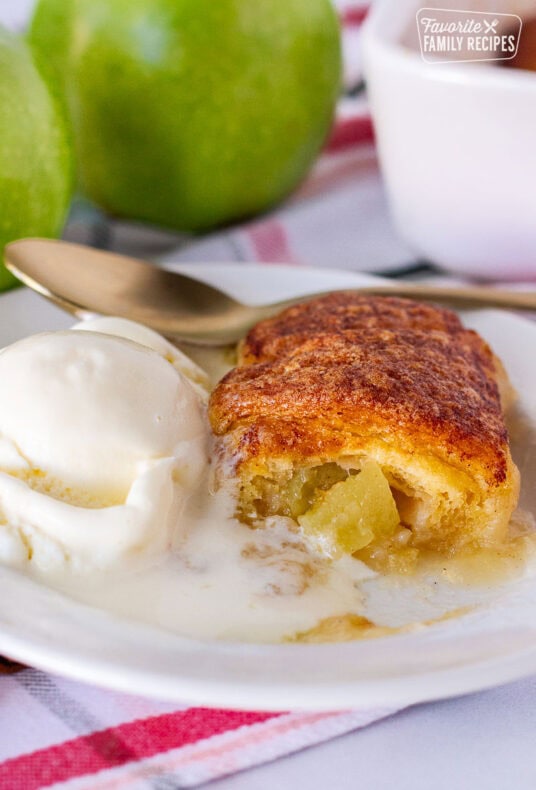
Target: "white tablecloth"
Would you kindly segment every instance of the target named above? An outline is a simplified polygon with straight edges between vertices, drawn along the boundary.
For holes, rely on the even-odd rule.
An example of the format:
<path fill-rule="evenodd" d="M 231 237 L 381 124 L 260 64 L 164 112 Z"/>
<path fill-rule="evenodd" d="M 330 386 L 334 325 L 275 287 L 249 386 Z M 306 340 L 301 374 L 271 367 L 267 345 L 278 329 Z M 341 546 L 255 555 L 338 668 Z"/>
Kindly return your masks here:
<path fill-rule="evenodd" d="M 536 678 L 490 691 L 452 700 L 417 706 L 359 731 L 280 760 L 212 784 L 214 790 L 325 790 L 470 790 L 534 790 L 536 786 L 536 753 L 534 740 L 536 733 Z"/>

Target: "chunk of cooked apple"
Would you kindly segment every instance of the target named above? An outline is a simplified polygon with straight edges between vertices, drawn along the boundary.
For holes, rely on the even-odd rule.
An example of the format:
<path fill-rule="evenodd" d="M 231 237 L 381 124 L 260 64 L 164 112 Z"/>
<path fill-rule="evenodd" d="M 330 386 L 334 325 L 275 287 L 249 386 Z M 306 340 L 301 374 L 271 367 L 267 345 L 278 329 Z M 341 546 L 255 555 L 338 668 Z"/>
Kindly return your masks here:
<path fill-rule="evenodd" d="M 395 501 L 387 480 L 377 463 L 373 461 L 366 461 L 358 473 L 334 485 L 327 491 L 319 492 L 312 506 L 297 519 L 304 534 L 323 555 L 334 558 L 353 553 L 367 546 L 375 540 L 389 537 L 397 530 L 400 520 Z"/>

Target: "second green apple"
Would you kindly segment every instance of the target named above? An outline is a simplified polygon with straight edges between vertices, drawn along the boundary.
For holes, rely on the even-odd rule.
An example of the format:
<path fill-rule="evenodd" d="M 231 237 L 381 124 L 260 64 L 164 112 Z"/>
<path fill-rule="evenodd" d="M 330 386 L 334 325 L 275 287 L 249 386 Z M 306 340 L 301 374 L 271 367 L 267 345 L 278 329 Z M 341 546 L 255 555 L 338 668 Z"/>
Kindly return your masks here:
<path fill-rule="evenodd" d="M 306 174 L 328 133 L 340 85 L 341 58 L 338 24 L 330 0 L 39 0 L 29 35 L 40 65 L 63 102 L 72 124 L 77 152 L 80 183 L 85 193 L 110 213 L 187 231 L 202 231 L 259 213 L 284 198 Z"/>

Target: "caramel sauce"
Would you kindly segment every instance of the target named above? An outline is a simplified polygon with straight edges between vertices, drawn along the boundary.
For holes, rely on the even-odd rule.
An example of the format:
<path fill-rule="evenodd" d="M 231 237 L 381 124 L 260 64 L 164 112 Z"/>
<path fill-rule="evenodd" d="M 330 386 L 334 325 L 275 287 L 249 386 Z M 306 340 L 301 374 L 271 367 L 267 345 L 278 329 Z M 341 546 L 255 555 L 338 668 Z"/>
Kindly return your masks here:
<path fill-rule="evenodd" d="M 241 558 L 246 561 L 252 561 L 269 570 L 274 571 L 274 578 L 279 581 L 267 582 L 264 591 L 266 595 L 281 596 L 296 596 L 303 595 L 313 580 L 319 581 L 326 573 L 327 562 L 313 556 L 309 553 L 305 544 L 299 541 L 281 541 L 279 548 L 273 545 L 252 542 L 245 545 L 241 552 Z"/>
<path fill-rule="evenodd" d="M 377 638 L 399 634 L 410 633 L 420 629 L 465 615 L 470 611 L 472 607 L 462 607 L 448 612 L 436 618 L 396 627 L 379 625 L 362 616 L 354 614 L 345 614 L 324 619 L 313 628 L 296 634 L 286 639 L 285 642 L 306 643 L 315 643 L 344 642 Z"/>
<path fill-rule="evenodd" d="M 450 554 L 402 544 L 398 545 L 395 538 L 362 550 L 354 555 L 378 573 L 410 577 L 426 575 L 441 578 L 451 584 L 475 587 L 482 586 L 499 585 L 520 577 L 530 561 L 536 557 L 536 527 L 533 516 L 529 513 L 519 509 L 513 514 L 507 537 L 501 544 L 490 547 L 464 547 Z"/>
<path fill-rule="evenodd" d="M 354 614 L 345 614 L 327 618 L 321 621 L 313 628 L 296 634 L 286 639 L 285 642 L 310 643 L 319 643 L 342 642 L 373 638 L 390 635 L 403 629 L 377 625 L 365 617 Z"/>
<path fill-rule="evenodd" d="M 524 20 L 523 22 L 518 50 L 514 58 L 500 62 L 505 67 L 532 71 L 536 71 L 536 17 Z"/>
<path fill-rule="evenodd" d="M 508 536 L 501 545 L 489 548 L 465 549 L 453 557 L 439 562 L 436 558 L 433 562 L 436 572 L 451 584 L 469 586 L 486 586 L 503 584 L 518 578 L 524 573 L 530 561 L 536 557 L 536 533 L 534 529 L 534 520 L 531 514 L 518 510 L 512 517 Z"/>

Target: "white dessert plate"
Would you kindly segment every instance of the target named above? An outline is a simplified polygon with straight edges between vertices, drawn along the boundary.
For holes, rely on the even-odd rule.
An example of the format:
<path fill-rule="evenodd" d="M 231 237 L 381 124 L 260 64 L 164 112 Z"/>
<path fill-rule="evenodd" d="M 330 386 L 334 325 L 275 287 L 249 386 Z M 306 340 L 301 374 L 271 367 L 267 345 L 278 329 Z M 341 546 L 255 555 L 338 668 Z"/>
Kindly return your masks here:
<path fill-rule="evenodd" d="M 536 578 L 527 575 L 495 590 L 486 603 L 461 616 L 413 631 L 375 639 L 328 645 L 261 645 L 197 641 L 81 605 L 11 569 L 0 568 L 0 653 L 42 669 L 114 689 L 187 703 L 255 709 L 340 709 L 366 705 L 395 706 L 456 695 L 504 683 L 536 672 Z M 536 472 L 536 368 L 532 363 L 536 337 L 536 324 L 506 313 L 488 310 L 464 315 L 466 323 L 481 332 L 502 359 L 519 394 L 526 418 L 512 449 L 523 476 L 522 506 L 536 510 L 534 487 Z M 246 301 L 260 303 L 322 290 L 358 286 L 372 278 L 352 273 L 281 266 L 199 264 L 179 267 L 183 271 L 218 285 Z M 23 288 L 0 297 L 0 345 L 36 332 L 69 327 L 71 318 Z"/>

